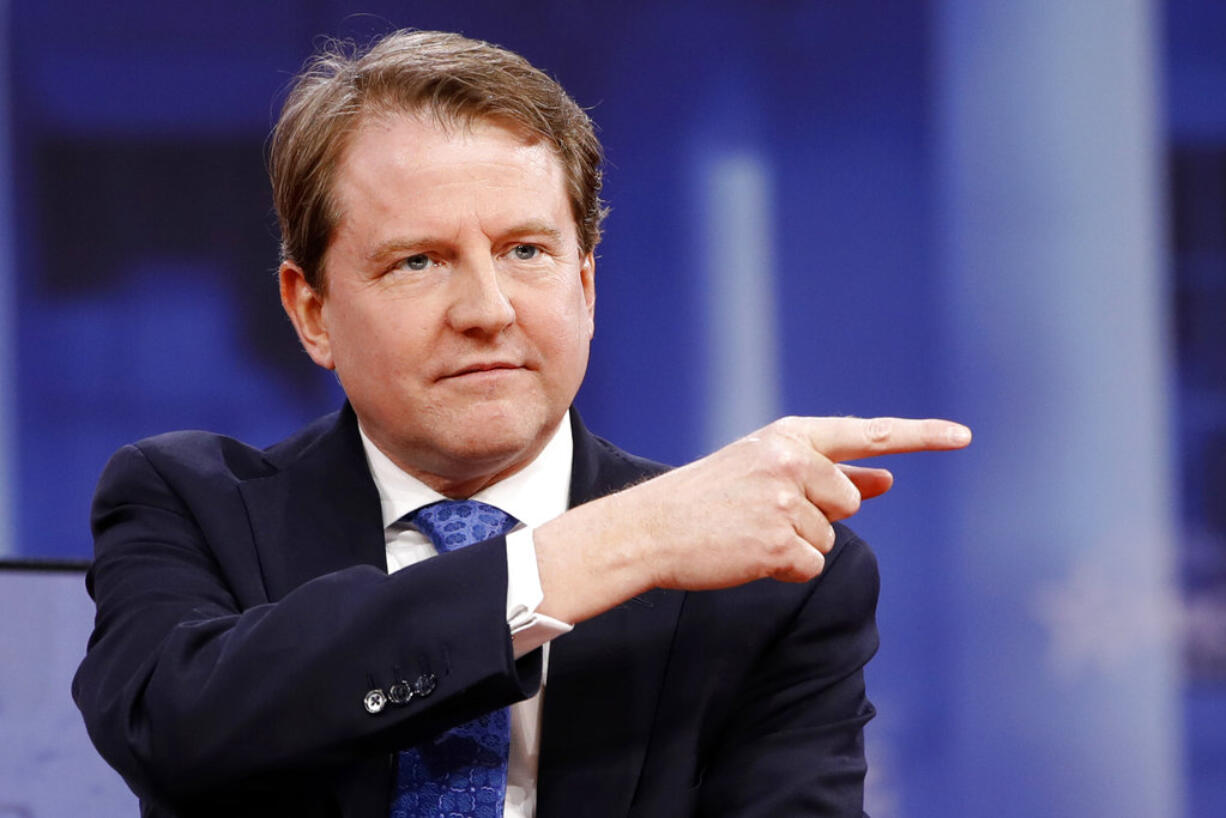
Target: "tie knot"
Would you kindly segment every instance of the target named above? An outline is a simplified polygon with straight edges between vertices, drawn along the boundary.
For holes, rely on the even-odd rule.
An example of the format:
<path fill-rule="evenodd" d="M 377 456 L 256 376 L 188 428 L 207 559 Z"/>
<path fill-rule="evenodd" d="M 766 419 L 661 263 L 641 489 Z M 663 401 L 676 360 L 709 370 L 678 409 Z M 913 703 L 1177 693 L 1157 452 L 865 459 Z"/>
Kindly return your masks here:
<path fill-rule="evenodd" d="M 407 516 L 408 521 L 429 538 L 440 552 L 449 552 L 503 534 L 515 526 L 518 520 L 494 506 L 474 500 L 441 501 L 418 509 Z"/>

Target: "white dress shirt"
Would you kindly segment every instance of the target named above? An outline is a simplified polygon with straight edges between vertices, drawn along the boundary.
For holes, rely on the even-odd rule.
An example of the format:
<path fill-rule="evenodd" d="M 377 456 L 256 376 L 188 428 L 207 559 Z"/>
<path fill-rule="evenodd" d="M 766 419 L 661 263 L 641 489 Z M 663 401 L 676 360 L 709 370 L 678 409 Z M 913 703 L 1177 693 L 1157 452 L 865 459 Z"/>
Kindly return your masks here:
<path fill-rule="evenodd" d="M 540 740 L 540 718 L 549 640 L 570 631 L 573 626 L 535 612 L 543 597 L 531 530 L 567 511 L 572 461 L 573 443 L 568 416 L 564 418 L 539 455 L 522 470 L 478 492 L 470 498 L 495 506 L 521 522 L 506 537 L 508 586 L 506 608 L 516 658 L 543 646 L 542 688 L 537 695 L 511 706 L 511 739 L 504 818 L 531 818 L 535 815 L 536 787 Z M 401 518 L 422 506 L 448 499 L 398 467 L 359 429 L 367 461 L 380 498 L 385 535 L 387 570 L 391 573 L 438 554 L 428 538 Z"/>

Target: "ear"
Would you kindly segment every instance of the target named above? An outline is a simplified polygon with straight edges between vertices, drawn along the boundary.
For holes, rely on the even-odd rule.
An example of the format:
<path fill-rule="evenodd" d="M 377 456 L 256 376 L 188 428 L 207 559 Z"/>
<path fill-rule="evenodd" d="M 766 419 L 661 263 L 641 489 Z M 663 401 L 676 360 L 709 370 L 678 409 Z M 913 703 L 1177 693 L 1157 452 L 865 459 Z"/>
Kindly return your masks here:
<path fill-rule="evenodd" d="M 594 252 L 590 252 L 583 258 L 580 273 L 589 326 L 588 332 L 589 338 L 594 334 L 594 312 L 596 296 L 595 287 L 595 261 Z"/>
<path fill-rule="evenodd" d="M 309 285 L 301 268 L 289 260 L 281 264 L 278 272 L 282 305 L 296 331 L 305 350 L 315 363 L 324 368 L 331 370 L 335 368 L 330 344 L 330 340 L 323 311 L 323 297 Z"/>

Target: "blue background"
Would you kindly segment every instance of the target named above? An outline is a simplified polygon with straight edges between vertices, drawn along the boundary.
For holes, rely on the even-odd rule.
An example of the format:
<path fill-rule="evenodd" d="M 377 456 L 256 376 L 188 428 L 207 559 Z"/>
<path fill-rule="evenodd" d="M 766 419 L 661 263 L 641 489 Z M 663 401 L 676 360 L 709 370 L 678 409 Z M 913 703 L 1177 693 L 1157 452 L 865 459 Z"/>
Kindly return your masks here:
<path fill-rule="evenodd" d="M 337 386 L 302 354 L 275 299 L 276 233 L 263 165 L 264 143 L 287 82 L 322 33 L 366 39 L 397 26 L 458 30 L 514 49 L 556 76 L 597 121 L 608 158 L 606 197 L 614 207 L 599 251 L 597 337 L 579 405 L 591 428 L 637 453 L 681 464 L 779 414 L 940 415 L 969 421 L 980 433 L 971 453 L 892 459 L 899 485 L 855 520 L 882 560 L 881 648 L 869 681 L 882 715 L 870 728 L 869 810 L 882 815 L 1226 815 L 1226 68 L 1226 6 L 1205 0 L 1095 4 L 1031 1 L 574 3 L 561 0 L 426 3 L 238 2 L 199 4 L 0 1 L 0 422 L 0 556 L 88 558 L 87 504 L 104 461 L 122 443 L 172 428 L 207 428 L 266 445 L 340 402 Z M 730 370 L 760 383 L 748 403 L 725 384 Z M 1 697 L 0 720 L 22 719 Z"/>

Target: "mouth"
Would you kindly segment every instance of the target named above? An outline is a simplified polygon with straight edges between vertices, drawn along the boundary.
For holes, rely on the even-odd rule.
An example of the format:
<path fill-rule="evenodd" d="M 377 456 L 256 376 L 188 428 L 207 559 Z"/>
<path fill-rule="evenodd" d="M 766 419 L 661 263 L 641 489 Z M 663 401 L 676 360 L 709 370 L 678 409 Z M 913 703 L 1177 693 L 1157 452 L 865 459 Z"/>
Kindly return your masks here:
<path fill-rule="evenodd" d="M 471 364 L 444 375 L 440 380 L 445 380 L 457 378 L 489 375 L 494 376 L 500 373 L 517 371 L 523 368 L 521 365 L 508 362 L 480 362 Z"/>

